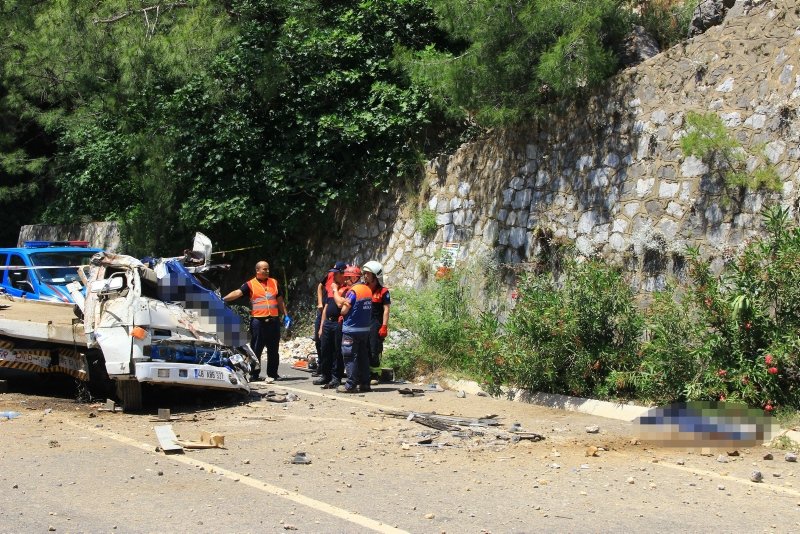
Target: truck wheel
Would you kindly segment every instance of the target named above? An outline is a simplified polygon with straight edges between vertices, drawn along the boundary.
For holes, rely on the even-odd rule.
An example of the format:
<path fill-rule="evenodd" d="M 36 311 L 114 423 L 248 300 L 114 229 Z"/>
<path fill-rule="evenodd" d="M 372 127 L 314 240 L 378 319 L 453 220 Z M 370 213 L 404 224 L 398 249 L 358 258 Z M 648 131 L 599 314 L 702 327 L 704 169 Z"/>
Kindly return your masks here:
<path fill-rule="evenodd" d="M 122 405 L 124 412 L 136 411 L 141 409 L 143 405 L 142 400 L 142 390 L 141 383 L 135 380 L 116 380 L 116 394 Z"/>

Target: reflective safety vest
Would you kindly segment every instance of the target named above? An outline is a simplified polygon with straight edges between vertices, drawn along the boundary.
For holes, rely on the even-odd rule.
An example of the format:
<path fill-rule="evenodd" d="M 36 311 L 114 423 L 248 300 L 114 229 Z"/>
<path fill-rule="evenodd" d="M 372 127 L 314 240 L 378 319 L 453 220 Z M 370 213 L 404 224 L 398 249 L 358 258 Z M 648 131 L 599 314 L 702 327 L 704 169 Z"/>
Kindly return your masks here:
<path fill-rule="evenodd" d="M 328 273 L 325 280 L 324 287 L 324 294 L 323 303 L 326 303 L 328 299 L 333 299 L 333 292 L 332 285 L 334 281 L 334 273 Z"/>
<path fill-rule="evenodd" d="M 372 302 L 372 291 L 364 284 L 359 283 L 351 287 L 345 298 L 349 299 L 351 303 L 351 307 L 343 322 L 343 333 L 352 334 L 367 333 L 370 331 Z"/>
<path fill-rule="evenodd" d="M 382 324 L 385 304 L 385 301 L 389 300 L 387 296 L 389 292 L 388 288 L 381 286 L 375 289 L 377 290 L 372 294 L 372 319 Z"/>
<path fill-rule="evenodd" d="M 277 280 L 269 277 L 264 285 L 256 277 L 247 282 L 250 289 L 250 296 L 252 307 L 252 317 L 276 317 L 279 315 L 277 298 L 278 292 Z"/>

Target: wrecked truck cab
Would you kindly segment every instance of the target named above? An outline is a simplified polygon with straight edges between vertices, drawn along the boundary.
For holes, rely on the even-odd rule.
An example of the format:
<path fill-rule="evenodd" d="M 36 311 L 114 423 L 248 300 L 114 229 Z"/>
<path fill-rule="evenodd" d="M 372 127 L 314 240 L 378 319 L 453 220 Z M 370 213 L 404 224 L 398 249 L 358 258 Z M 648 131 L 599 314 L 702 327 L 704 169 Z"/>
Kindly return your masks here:
<path fill-rule="evenodd" d="M 87 288 L 84 300 L 76 299 L 84 317 L 83 326 L 89 348 L 99 348 L 103 355 L 107 374 L 117 385 L 117 393 L 126 409 L 134 409 L 141 401 L 141 384 L 197 387 L 249 392 L 248 378 L 251 367 L 259 363 L 245 342 L 241 321 L 238 315 L 225 305 L 217 292 L 203 286 L 179 259 L 154 260 L 153 269 L 130 256 L 102 252 L 95 255 L 83 274 Z"/>

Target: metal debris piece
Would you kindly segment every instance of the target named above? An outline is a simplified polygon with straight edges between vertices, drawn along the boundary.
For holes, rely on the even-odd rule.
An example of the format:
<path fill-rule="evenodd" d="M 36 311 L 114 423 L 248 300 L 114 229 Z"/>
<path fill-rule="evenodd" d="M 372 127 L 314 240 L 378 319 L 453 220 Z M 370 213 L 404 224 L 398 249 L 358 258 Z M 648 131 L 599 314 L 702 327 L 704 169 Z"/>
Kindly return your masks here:
<path fill-rule="evenodd" d="M 441 415 L 434 413 L 398 411 L 392 410 L 380 410 L 378 413 L 395 417 L 400 417 L 408 419 L 410 414 L 414 414 L 414 419 L 421 416 L 430 419 L 434 419 L 445 423 L 463 426 L 479 426 L 484 427 L 501 425 L 495 414 L 475 418 Z"/>
<path fill-rule="evenodd" d="M 305 465 L 311 464 L 311 460 L 308 456 L 306 452 L 298 451 L 294 456 L 291 461 L 292 464 Z"/>
<path fill-rule="evenodd" d="M 542 435 L 532 432 L 515 432 L 511 434 L 521 440 L 530 440 L 536 442 L 541 441 L 545 439 Z"/>
<path fill-rule="evenodd" d="M 458 427 L 445 423 L 437 419 L 429 417 L 425 414 L 419 414 L 411 412 L 407 418 L 410 422 L 411 420 L 428 427 L 443 431 L 459 431 Z"/>
<path fill-rule="evenodd" d="M 171 426 L 172 425 L 162 425 L 154 427 L 157 439 L 158 439 L 160 448 L 165 454 L 176 453 L 183 453 L 183 447 L 179 444 L 176 436 Z"/>
<path fill-rule="evenodd" d="M 175 442 L 185 448 L 192 449 L 223 448 L 224 450 L 224 435 L 205 431 L 201 431 L 200 441 L 191 441 L 175 440 Z"/>

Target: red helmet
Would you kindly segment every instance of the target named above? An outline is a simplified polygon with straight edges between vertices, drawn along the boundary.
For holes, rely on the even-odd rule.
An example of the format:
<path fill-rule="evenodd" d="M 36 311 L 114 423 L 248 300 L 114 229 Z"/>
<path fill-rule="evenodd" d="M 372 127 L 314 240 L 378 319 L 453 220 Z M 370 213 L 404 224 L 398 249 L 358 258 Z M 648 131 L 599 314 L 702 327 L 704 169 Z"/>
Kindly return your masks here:
<path fill-rule="evenodd" d="M 345 278 L 359 279 L 362 274 L 361 270 L 358 266 L 350 265 L 345 268 L 344 273 Z"/>

